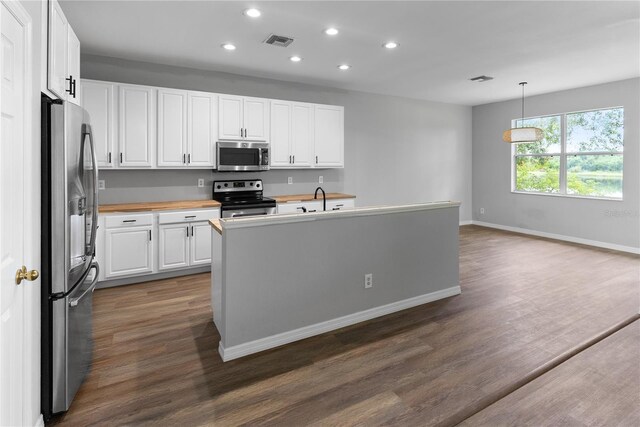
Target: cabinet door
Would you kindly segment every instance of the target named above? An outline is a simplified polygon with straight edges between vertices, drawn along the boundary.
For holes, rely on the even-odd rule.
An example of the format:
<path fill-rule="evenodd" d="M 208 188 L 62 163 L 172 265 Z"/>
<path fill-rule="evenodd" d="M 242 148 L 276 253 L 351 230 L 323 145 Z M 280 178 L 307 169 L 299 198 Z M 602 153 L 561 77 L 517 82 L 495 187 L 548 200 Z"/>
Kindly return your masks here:
<path fill-rule="evenodd" d="M 105 277 L 106 279 L 133 275 L 144 274 L 153 272 L 153 262 L 152 227 L 148 226 L 146 227 L 135 227 L 107 229 L 105 233 L 105 255 L 106 266 Z"/>
<path fill-rule="evenodd" d="M 115 161 L 115 155 L 114 151 L 116 130 L 115 121 L 115 96 L 116 86 L 109 83 L 86 81 L 81 81 L 79 89 L 81 98 L 81 104 L 85 110 L 89 113 L 92 132 L 96 150 L 98 165 L 101 169 L 114 167 Z"/>
<path fill-rule="evenodd" d="M 157 156 L 158 166 L 183 167 L 187 167 L 187 92 L 167 89 L 159 89 L 157 93 L 158 113 Z"/>
<path fill-rule="evenodd" d="M 61 99 L 67 100 L 67 90 L 70 84 L 65 80 L 68 77 L 67 72 L 67 66 L 68 22 L 59 4 L 56 0 L 51 0 L 48 2 L 49 8 L 48 54 L 48 88 Z"/>
<path fill-rule="evenodd" d="M 272 168 L 289 168 L 293 167 L 291 150 L 292 128 L 291 124 L 292 114 L 292 106 L 291 102 L 271 100 L 270 129 L 271 136 L 270 139 L 270 164 Z"/>
<path fill-rule="evenodd" d="M 191 167 L 199 167 L 214 168 L 216 165 L 216 151 L 215 149 L 218 130 L 218 102 L 217 95 L 197 92 L 190 92 L 188 95 L 188 147 L 189 161 L 188 165 Z"/>
<path fill-rule="evenodd" d="M 291 150 L 293 165 L 296 168 L 310 168 L 313 164 L 312 155 L 314 135 L 314 106 L 311 104 L 297 103 L 293 103 L 292 112 L 292 139 Z"/>
<path fill-rule="evenodd" d="M 343 157 L 344 145 L 344 107 L 323 105 L 315 105 L 315 119 L 314 166 L 319 167 L 344 167 Z"/>
<path fill-rule="evenodd" d="M 171 224 L 169 225 L 163 225 L 159 226 L 159 250 L 158 254 L 159 262 L 158 270 L 164 270 L 180 268 L 185 268 L 189 266 L 189 232 L 190 224 Z"/>
<path fill-rule="evenodd" d="M 68 38 L 67 45 L 67 73 L 73 83 L 72 92 L 67 95 L 67 100 L 77 105 L 81 105 L 79 92 L 80 80 L 80 43 L 75 33 L 69 24 L 67 33 Z"/>
<path fill-rule="evenodd" d="M 219 139 L 229 139 L 234 140 L 243 139 L 243 98 L 238 96 L 224 95 L 219 95 L 219 119 L 218 123 L 219 129 Z"/>
<path fill-rule="evenodd" d="M 190 251 L 190 266 L 205 265 L 209 265 L 211 262 L 211 235 L 212 229 L 208 222 L 197 222 L 191 224 Z"/>
<path fill-rule="evenodd" d="M 123 167 L 153 167 L 152 148 L 155 143 L 154 127 L 155 103 L 153 89 L 142 86 L 126 85 L 119 85 L 119 118 L 118 122 L 119 130 L 119 165 Z"/>
<path fill-rule="evenodd" d="M 245 138 L 246 140 L 269 141 L 269 100 L 258 98 L 244 98 L 244 126 Z"/>

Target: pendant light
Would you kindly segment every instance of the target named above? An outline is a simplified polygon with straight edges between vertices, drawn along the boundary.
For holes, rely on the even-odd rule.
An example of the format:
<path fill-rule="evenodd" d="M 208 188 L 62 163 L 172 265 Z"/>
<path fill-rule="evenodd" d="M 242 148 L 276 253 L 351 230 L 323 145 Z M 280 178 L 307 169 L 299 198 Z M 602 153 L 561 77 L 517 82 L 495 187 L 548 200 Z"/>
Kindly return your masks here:
<path fill-rule="evenodd" d="M 517 128 L 512 128 L 503 132 L 503 140 L 508 143 L 515 143 L 538 142 L 543 138 L 543 133 L 542 129 L 534 127 L 515 127 Z M 524 87 L 528 82 L 520 82 L 519 85 L 522 86 L 522 125 L 524 122 Z"/>

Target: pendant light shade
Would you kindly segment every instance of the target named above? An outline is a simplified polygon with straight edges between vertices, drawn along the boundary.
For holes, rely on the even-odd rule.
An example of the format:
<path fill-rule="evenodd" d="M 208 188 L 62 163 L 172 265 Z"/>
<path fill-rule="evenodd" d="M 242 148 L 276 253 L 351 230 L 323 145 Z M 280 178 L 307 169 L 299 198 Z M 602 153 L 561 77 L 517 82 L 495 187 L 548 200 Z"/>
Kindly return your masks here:
<path fill-rule="evenodd" d="M 542 129 L 534 127 L 522 127 L 518 128 L 512 128 L 503 132 L 503 141 L 510 143 L 518 143 L 537 142 L 543 139 L 543 133 Z M 524 87 L 528 82 L 520 82 L 519 85 L 522 86 L 522 123 L 524 123 Z"/>

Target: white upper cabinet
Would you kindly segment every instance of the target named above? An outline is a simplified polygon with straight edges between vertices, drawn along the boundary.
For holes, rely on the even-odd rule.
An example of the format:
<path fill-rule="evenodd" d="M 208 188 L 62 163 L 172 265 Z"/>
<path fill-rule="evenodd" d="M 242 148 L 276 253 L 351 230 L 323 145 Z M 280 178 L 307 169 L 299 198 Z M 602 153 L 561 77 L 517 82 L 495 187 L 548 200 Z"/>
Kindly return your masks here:
<path fill-rule="evenodd" d="M 157 154 L 158 166 L 181 167 L 188 165 L 187 141 L 187 92 L 183 91 L 166 89 L 159 89 L 157 96 L 158 110 L 157 121 L 158 125 L 157 142 Z"/>
<path fill-rule="evenodd" d="M 49 13 L 48 44 L 48 86 L 49 90 L 62 99 L 66 99 L 68 89 L 70 89 L 70 83 L 67 79 L 68 28 L 69 26 L 66 18 L 59 4 L 56 0 L 52 0 L 48 1 Z"/>
<path fill-rule="evenodd" d="M 69 24 L 57 0 L 48 0 L 48 56 L 47 85 L 49 90 L 63 100 L 67 100 L 76 104 L 80 104 L 79 90 L 80 72 L 80 43 L 72 28 Z"/>
<path fill-rule="evenodd" d="M 155 132 L 155 92 L 153 88 L 134 85 L 120 85 L 118 94 L 119 102 L 119 112 L 118 116 L 119 126 L 119 167 L 153 167 L 153 148 L 156 143 Z"/>
<path fill-rule="evenodd" d="M 220 95 L 219 100 L 219 119 L 218 123 L 219 129 L 219 139 L 243 139 L 244 132 L 243 109 L 243 97 L 227 95 Z"/>
<path fill-rule="evenodd" d="M 298 168 L 308 168 L 313 166 L 312 155 L 314 136 L 314 104 L 292 103 L 292 143 L 291 150 L 293 167 Z"/>
<path fill-rule="evenodd" d="M 244 140 L 267 141 L 269 134 L 269 100 L 260 98 L 252 98 L 228 95 L 219 95 L 219 139 L 224 140 Z"/>
<path fill-rule="evenodd" d="M 244 139 L 248 140 L 263 141 L 268 141 L 269 131 L 269 102 L 267 99 L 255 98 L 248 98 L 244 97 Z"/>
<path fill-rule="evenodd" d="M 314 105 L 284 101 L 271 100 L 271 136 L 270 140 L 271 148 L 271 168 L 308 168 L 313 166 L 311 156 L 313 145 L 313 125 Z"/>
<path fill-rule="evenodd" d="M 188 157 L 189 167 L 197 167 L 214 168 L 216 165 L 216 152 L 215 147 L 218 131 L 218 99 L 217 95 L 203 92 L 188 92 Z"/>
<path fill-rule="evenodd" d="M 115 145 L 117 131 L 116 124 L 116 104 L 115 100 L 116 92 L 116 85 L 109 83 L 83 80 L 80 88 L 81 104 L 85 110 L 89 113 L 93 139 L 96 147 L 96 154 L 99 168 L 113 168 L 115 164 Z"/>
<path fill-rule="evenodd" d="M 270 162 L 271 168 L 293 168 L 291 150 L 291 146 L 292 136 L 291 138 L 292 127 L 291 123 L 292 117 L 292 103 L 284 101 L 274 100 L 271 103 L 271 113 Z"/>
<path fill-rule="evenodd" d="M 340 106 L 320 105 L 315 105 L 315 120 L 314 167 L 344 167 L 344 108 Z"/>
<path fill-rule="evenodd" d="M 79 85 L 80 83 L 80 43 L 75 33 L 70 25 L 68 25 L 67 30 L 67 73 L 70 80 L 70 92 L 67 93 L 67 100 L 77 105 L 80 105 Z"/>

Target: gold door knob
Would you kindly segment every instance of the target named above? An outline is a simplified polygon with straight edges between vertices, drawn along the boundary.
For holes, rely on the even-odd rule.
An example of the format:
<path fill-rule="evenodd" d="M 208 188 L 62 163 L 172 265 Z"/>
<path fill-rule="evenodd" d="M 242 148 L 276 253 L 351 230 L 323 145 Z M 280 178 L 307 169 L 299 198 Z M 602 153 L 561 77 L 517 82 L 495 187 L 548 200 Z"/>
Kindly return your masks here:
<path fill-rule="evenodd" d="M 24 280 L 33 281 L 39 278 L 39 272 L 36 270 L 32 270 L 28 271 L 26 267 L 27 266 L 22 266 L 22 268 L 17 270 L 16 275 L 16 284 L 19 285 Z"/>

